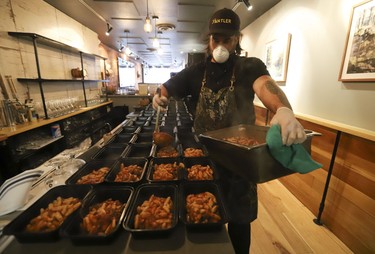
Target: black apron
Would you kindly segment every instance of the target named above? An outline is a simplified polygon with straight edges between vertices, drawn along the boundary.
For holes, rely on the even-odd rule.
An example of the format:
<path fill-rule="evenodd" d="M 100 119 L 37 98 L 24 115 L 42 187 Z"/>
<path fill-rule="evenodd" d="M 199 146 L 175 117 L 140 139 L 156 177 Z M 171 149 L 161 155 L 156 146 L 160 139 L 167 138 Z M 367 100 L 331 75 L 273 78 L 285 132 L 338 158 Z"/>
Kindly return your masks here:
<path fill-rule="evenodd" d="M 221 88 L 218 92 L 214 92 L 209 88 L 206 87 L 206 70 L 203 77 L 201 89 L 196 109 L 194 124 L 195 131 L 199 134 L 208 131 L 228 127 L 233 125 L 233 119 L 237 112 L 237 107 L 234 90 L 235 78 L 235 67 L 233 67 L 233 71 L 229 87 Z M 230 222 L 239 223 L 248 223 L 256 219 L 257 215 L 257 192 L 256 185 L 244 179 L 219 165 L 217 165 L 219 176 L 219 181 Z"/>

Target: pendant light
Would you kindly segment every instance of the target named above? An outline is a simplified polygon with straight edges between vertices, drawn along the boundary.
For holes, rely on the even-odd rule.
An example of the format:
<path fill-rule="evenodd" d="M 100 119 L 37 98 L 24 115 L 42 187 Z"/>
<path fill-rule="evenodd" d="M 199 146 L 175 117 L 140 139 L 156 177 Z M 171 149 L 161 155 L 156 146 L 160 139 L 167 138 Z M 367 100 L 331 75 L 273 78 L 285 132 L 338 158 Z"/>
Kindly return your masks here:
<path fill-rule="evenodd" d="M 158 19 L 158 16 L 152 16 L 152 17 L 154 20 L 155 31 L 155 35 L 153 41 L 153 47 L 155 48 L 159 48 L 160 44 L 158 39 L 157 36 L 156 20 Z"/>
<path fill-rule="evenodd" d="M 146 0 L 147 2 L 146 1 L 147 9 L 147 15 L 145 20 L 144 29 L 145 32 L 150 33 L 152 31 L 152 27 L 151 20 L 149 16 L 148 7 L 148 0 Z"/>
<path fill-rule="evenodd" d="M 128 45 L 128 36 L 129 30 L 125 30 L 124 32 L 126 33 L 126 43 L 125 54 L 129 56 L 132 52 L 131 51 Z"/>

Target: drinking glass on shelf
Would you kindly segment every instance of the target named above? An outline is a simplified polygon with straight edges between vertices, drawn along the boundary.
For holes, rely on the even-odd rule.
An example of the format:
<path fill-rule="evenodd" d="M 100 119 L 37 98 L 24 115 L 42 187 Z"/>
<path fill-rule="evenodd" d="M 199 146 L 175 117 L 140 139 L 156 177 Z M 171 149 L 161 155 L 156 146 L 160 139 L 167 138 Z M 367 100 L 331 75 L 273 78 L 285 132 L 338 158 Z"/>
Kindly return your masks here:
<path fill-rule="evenodd" d="M 38 101 L 36 102 L 35 103 L 35 109 L 38 115 L 39 119 L 44 118 L 45 116 L 44 110 L 42 102 Z"/>
<path fill-rule="evenodd" d="M 51 117 L 53 118 L 56 114 L 56 110 L 53 100 L 50 100 L 46 102 L 47 112 L 50 118 Z"/>

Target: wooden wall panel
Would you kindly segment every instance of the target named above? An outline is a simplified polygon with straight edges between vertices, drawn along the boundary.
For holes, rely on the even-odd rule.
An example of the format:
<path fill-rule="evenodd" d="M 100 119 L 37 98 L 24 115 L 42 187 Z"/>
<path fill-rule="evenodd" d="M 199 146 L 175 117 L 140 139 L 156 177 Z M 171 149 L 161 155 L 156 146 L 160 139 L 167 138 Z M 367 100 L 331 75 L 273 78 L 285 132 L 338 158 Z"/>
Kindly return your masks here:
<path fill-rule="evenodd" d="M 375 142 L 351 135 L 346 133 L 342 133 L 339 144 L 324 208 L 321 219 L 321 222 L 326 226 L 355 253 L 375 253 Z M 336 137 L 337 131 L 305 120 L 299 120 L 306 129 L 310 129 L 322 133 L 322 137 L 314 137 L 312 140 L 312 150 L 311 154 L 313 159 L 323 164 L 323 167 L 307 174 L 294 174 L 279 179 L 313 214 L 318 215 L 320 205 Z M 259 107 L 255 112 L 265 115 L 260 112 L 267 110 Z M 258 122 L 262 123 L 263 117 Z"/>

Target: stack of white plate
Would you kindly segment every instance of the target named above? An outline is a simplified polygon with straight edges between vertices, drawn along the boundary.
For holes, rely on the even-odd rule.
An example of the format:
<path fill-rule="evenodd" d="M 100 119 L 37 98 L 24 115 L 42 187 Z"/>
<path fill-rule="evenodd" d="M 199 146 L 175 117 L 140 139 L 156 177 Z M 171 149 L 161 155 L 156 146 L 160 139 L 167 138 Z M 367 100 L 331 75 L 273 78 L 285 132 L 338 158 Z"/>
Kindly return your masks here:
<path fill-rule="evenodd" d="M 34 169 L 32 170 L 27 170 L 7 180 L 1 185 L 0 190 L 0 216 L 6 214 L 10 213 L 16 210 L 24 205 L 27 198 L 28 191 L 30 190 L 32 184 L 42 175 L 44 171 L 39 169 Z"/>

